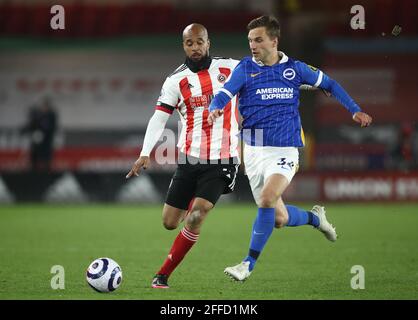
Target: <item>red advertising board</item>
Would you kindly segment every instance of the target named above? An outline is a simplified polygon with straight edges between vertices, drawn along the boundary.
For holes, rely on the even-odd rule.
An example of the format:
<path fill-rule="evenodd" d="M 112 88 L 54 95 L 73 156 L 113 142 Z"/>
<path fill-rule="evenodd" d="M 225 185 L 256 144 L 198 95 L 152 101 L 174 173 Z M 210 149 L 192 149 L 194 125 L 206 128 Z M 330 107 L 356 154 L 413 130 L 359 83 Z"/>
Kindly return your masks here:
<path fill-rule="evenodd" d="M 402 201 L 418 200 L 418 173 L 383 172 L 369 173 L 348 174 L 320 175 L 321 185 L 321 199 L 328 201 Z"/>
<path fill-rule="evenodd" d="M 396 172 L 377 171 L 368 173 L 362 172 L 353 173 L 337 172 L 329 174 L 321 173 L 298 173 L 284 194 L 285 201 L 318 201 L 331 202 L 370 201 L 378 202 L 393 201 L 418 201 L 418 172 L 412 172 L 408 173 Z"/>

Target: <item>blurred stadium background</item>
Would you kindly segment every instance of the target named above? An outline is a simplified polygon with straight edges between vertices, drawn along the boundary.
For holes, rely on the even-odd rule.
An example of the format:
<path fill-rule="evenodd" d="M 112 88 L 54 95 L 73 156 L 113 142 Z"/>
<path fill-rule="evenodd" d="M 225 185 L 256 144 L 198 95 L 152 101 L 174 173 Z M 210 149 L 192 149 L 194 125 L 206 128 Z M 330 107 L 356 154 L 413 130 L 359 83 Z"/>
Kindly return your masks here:
<path fill-rule="evenodd" d="M 248 228 L 253 220 L 255 208 L 246 177 L 241 169 L 235 192 L 221 200 L 230 203 L 218 207 L 198 245 L 171 283 L 179 289 L 169 297 L 230 299 L 253 298 L 417 298 L 416 228 L 418 207 L 418 2 L 414 0 L 275 0 L 221 0 L 203 1 L 181 0 L 59 0 L 65 9 L 65 30 L 52 30 L 50 8 L 57 2 L 44 0 L 0 0 L 0 205 L 0 252 L 1 266 L 0 298 L 94 297 L 81 276 L 91 260 L 105 254 L 117 260 L 130 278 L 119 292 L 121 298 L 167 298 L 148 288 L 151 277 L 167 251 L 174 235 L 160 227 L 161 206 L 175 166 L 154 164 L 138 178 L 126 180 L 125 176 L 139 154 L 147 125 L 165 77 L 185 60 L 180 36 L 184 26 L 199 21 L 208 28 L 211 41 L 211 54 L 240 59 L 249 54 L 246 27 L 249 20 L 263 14 L 276 14 L 282 25 L 281 49 L 291 56 L 318 67 L 340 82 L 375 121 L 367 130 L 357 127 L 345 109 L 319 92 L 303 92 L 300 108 L 307 144 L 301 154 L 301 167 L 284 197 L 287 202 L 326 203 L 344 239 L 333 246 L 318 240 L 314 231 L 285 228 L 277 243 L 268 247 L 262 256 L 273 263 L 259 264 L 266 272 L 256 273 L 246 287 L 232 287 L 223 277 L 222 271 L 226 264 L 237 262 L 248 244 Z M 349 288 L 349 268 L 359 262 L 371 271 L 367 285 L 373 289 L 358 294 Z M 50 168 L 31 163 L 31 146 L 43 138 L 51 139 L 53 148 Z M 65 264 L 68 277 L 72 280 L 65 293 L 55 294 L 49 287 L 51 264 Z M 365 6 L 365 30 L 352 30 L 350 8 L 358 4 Z M 41 118 L 37 110 L 47 103 L 56 113 Z M 178 135 L 178 118 L 174 114 L 167 126 Z M 200 270 L 190 282 L 187 277 L 188 267 Z M 207 256 L 205 252 L 217 252 L 217 260 Z M 287 238 L 285 234 L 294 232 L 300 236 Z M 41 155 L 48 155 L 48 150 L 40 148 Z M 50 129 L 39 131 L 40 123 Z M 146 294 L 137 294 L 148 287 Z"/>
<path fill-rule="evenodd" d="M 207 26 L 212 42 L 211 54 L 239 58 L 249 54 L 245 26 L 249 20 L 262 14 L 274 14 L 279 17 L 282 27 L 281 48 L 289 55 L 317 66 L 339 81 L 364 109 L 374 117 L 374 125 L 366 130 L 357 127 L 346 112 L 336 101 L 317 92 L 304 93 L 300 109 L 308 146 L 302 152 L 301 169 L 286 194 L 288 200 L 357 201 L 393 201 L 418 200 L 417 78 L 418 62 L 418 2 L 411 0 L 394 1 L 388 0 L 353 1 L 261 0 L 202 1 L 72 0 L 60 1 L 65 9 L 65 30 L 51 30 L 50 23 L 52 1 L 41 0 L 25 1 L 0 0 L 0 203 L 9 203 L 29 201 L 78 202 L 118 201 L 125 202 L 160 202 L 163 198 L 174 166 L 159 166 L 155 163 L 141 178 L 125 182 L 124 176 L 139 153 L 146 127 L 165 77 L 185 60 L 181 44 L 181 32 L 188 23 L 199 22 Z M 56 112 L 56 124 L 52 134 L 53 152 L 50 170 L 31 169 L 30 144 L 39 138 L 39 131 L 28 123 L 32 109 L 43 104 L 46 99 Z M 356 4 L 363 4 L 366 15 L 366 29 L 350 29 L 350 8 Z M 230 200 L 252 200 L 245 177 L 240 176 L 238 192 L 230 196 Z M 177 116 L 173 116 L 167 127 L 177 132 Z M 398 36 L 392 34 L 395 25 L 403 29 Z"/>

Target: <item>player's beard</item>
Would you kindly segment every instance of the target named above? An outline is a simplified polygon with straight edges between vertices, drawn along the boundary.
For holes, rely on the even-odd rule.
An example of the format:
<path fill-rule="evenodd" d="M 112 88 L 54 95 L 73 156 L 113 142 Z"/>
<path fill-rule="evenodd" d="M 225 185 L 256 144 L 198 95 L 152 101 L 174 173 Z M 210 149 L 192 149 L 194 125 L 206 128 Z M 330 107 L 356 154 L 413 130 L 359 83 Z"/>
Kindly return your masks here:
<path fill-rule="evenodd" d="M 195 61 L 193 60 L 188 57 L 186 57 L 186 61 L 185 63 L 190 70 L 195 73 L 199 71 L 204 70 L 209 68 L 212 60 L 211 56 L 208 54 L 204 56 L 200 59 L 201 60 Z"/>

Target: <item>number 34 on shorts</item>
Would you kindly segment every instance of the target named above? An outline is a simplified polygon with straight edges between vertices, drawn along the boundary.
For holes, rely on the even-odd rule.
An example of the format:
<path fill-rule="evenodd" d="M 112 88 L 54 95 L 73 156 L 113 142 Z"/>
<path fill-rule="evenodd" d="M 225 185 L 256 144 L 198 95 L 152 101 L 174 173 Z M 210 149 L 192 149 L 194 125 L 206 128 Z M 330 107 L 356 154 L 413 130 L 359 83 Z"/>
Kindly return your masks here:
<path fill-rule="evenodd" d="M 299 168 L 299 165 L 293 161 L 288 161 L 287 158 L 282 158 L 284 157 L 278 159 L 277 165 L 281 167 L 282 169 L 289 170 L 295 170 L 295 172 L 297 172 Z"/>

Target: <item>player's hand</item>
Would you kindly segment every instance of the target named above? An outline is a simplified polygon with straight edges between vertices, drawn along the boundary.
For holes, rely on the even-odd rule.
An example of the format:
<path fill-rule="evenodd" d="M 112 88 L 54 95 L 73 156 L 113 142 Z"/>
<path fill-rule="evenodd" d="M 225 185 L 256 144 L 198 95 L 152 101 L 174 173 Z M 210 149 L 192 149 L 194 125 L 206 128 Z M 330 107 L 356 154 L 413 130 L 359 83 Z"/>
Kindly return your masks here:
<path fill-rule="evenodd" d="M 150 162 L 149 156 L 140 156 L 135 162 L 132 167 L 128 174 L 126 175 L 126 179 L 127 179 L 134 175 L 137 176 L 139 176 L 139 171 L 140 173 L 141 168 L 147 169 L 148 166 Z"/>
<path fill-rule="evenodd" d="M 218 118 L 223 115 L 223 110 L 219 109 L 217 109 L 213 111 L 209 114 L 208 118 L 208 122 L 210 126 L 211 125 L 216 121 L 216 118 Z"/>
<path fill-rule="evenodd" d="M 372 117 L 367 114 L 363 112 L 356 112 L 353 116 L 353 120 L 356 122 L 361 124 L 361 127 L 365 127 L 369 126 L 372 122 Z"/>

